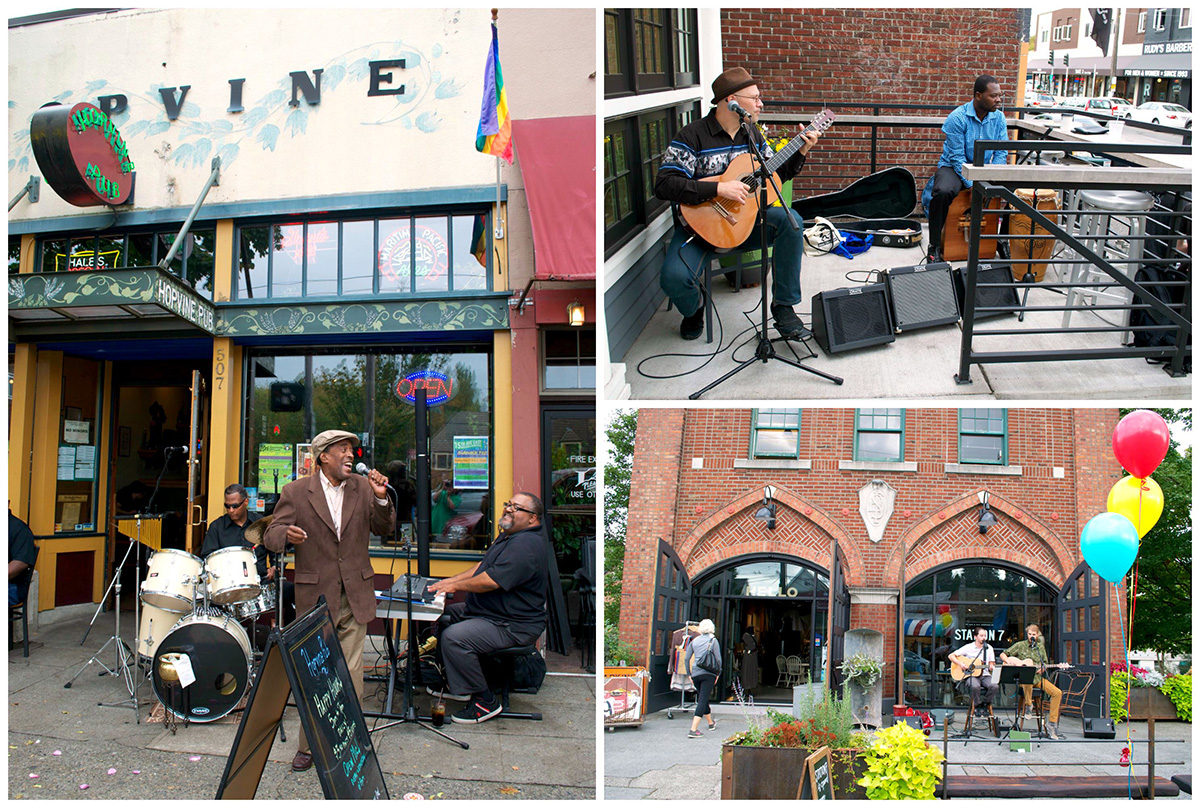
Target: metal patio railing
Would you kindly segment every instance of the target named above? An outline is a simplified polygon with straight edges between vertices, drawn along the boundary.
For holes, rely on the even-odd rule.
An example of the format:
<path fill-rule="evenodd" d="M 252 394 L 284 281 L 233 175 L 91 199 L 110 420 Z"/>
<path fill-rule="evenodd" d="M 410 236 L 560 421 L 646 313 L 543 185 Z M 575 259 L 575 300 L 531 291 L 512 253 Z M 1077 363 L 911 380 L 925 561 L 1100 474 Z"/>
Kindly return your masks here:
<path fill-rule="evenodd" d="M 1072 361 L 1140 357 L 1160 362 L 1172 377 L 1190 372 L 1191 301 L 1190 260 L 1191 240 L 1190 171 L 1162 164 L 1147 167 L 1145 155 L 1190 155 L 1190 146 L 1044 141 L 1018 141 L 1026 159 L 1036 160 L 1041 151 L 1070 149 L 1073 156 L 1093 165 L 983 166 L 985 149 L 1013 147 L 1011 142 L 976 141 L 974 163 L 963 172 L 973 183 L 958 383 L 970 383 L 970 365 L 1043 361 Z M 1012 235 L 983 233 L 985 218 L 1027 216 L 1032 225 L 1018 240 L 1041 245 L 1037 259 L 997 249 L 997 258 L 980 261 L 981 243 L 1004 240 L 1011 249 Z M 1062 311 L 1062 325 L 1023 323 L 1021 327 L 980 328 L 979 319 L 993 316 Z M 1132 335 L 1100 347 L 1052 347 L 1052 343 L 1069 343 L 1074 334 L 1109 334 Z M 1031 187 L 1054 190 L 1062 201 L 1050 209 L 1037 209 L 1015 191 Z M 1112 194 L 1087 195 L 1088 191 L 1133 191 L 1145 194 L 1146 209 L 1131 209 L 1125 204 L 1096 202 L 1114 198 Z M 1029 305 L 1027 296 L 1033 287 L 1067 297 L 1061 305 Z M 980 282 L 979 270 L 986 265 L 1018 270 L 1004 281 Z M 1048 281 L 1032 284 L 1028 274 L 1013 280 L 1032 263 L 1045 264 Z M 979 340 L 1001 338 L 1000 350 L 979 351 Z M 1076 312 L 1090 314 L 1081 325 L 1070 326 L 1069 320 Z M 985 207 L 994 198 L 1004 203 L 1000 210 Z M 1099 304 L 1102 295 L 1115 297 L 1115 303 Z M 998 305 L 978 305 L 979 296 Z M 1019 337 L 1020 350 L 1010 348 Z M 1091 303 L 1074 302 L 1090 297 Z"/>

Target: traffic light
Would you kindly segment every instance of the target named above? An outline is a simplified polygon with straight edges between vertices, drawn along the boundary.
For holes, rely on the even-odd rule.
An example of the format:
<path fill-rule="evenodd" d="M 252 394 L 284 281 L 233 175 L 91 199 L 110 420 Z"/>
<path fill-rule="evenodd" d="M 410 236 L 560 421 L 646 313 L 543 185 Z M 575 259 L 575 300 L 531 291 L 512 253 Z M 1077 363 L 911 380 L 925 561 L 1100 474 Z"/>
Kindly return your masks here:
<path fill-rule="evenodd" d="M 1049 65 L 1052 67 L 1054 64 L 1055 59 L 1054 58 L 1054 51 L 1052 48 L 1049 52 Z"/>
<path fill-rule="evenodd" d="M 1069 67 L 1069 54 L 1064 54 L 1063 58 L 1064 66 Z"/>

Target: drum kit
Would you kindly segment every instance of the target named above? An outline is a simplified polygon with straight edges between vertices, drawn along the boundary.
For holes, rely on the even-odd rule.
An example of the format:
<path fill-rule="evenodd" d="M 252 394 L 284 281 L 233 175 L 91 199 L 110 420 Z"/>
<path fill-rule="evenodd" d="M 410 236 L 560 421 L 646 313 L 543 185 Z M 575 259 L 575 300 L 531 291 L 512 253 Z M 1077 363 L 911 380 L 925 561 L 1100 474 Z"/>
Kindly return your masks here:
<path fill-rule="evenodd" d="M 248 688 L 254 657 L 250 636 L 241 622 L 250 622 L 276 608 L 276 589 L 260 582 L 253 549 L 244 547 L 230 547 L 214 552 L 204 559 L 174 548 L 152 553 L 146 578 L 141 585 L 142 610 L 137 641 L 138 655 L 148 665 L 153 692 L 168 713 L 178 718 L 198 722 L 212 722 L 229 714 L 238 704 Z M 195 680 L 181 688 L 180 666 L 186 656 Z"/>

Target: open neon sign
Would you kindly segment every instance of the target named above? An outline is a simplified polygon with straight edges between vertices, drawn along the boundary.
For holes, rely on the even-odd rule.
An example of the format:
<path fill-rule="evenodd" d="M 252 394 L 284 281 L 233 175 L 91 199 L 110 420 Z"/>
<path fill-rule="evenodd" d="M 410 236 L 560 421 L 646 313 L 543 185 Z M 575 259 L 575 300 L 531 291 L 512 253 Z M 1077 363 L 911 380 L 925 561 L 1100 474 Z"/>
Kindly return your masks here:
<path fill-rule="evenodd" d="M 412 372 L 398 381 L 395 390 L 398 397 L 411 403 L 415 403 L 416 392 L 421 389 L 427 390 L 426 399 L 427 406 L 433 406 L 441 404 L 453 397 L 456 386 L 456 380 L 437 371 L 426 370 Z"/>

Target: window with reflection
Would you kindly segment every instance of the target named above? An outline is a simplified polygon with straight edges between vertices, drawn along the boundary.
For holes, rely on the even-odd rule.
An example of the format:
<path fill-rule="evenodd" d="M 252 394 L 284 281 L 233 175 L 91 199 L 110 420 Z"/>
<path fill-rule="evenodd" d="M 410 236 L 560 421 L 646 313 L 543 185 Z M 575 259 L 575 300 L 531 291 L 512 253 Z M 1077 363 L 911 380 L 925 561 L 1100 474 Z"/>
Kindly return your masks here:
<path fill-rule="evenodd" d="M 856 410 L 855 459 L 862 461 L 902 461 L 904 446 L 904 425 L 905 413 L 903 409 L 890 409 L 875 408 Z"/>
<path fill-rule="evenodd" d="M 169 255 L 179 234 L 175 231 L 130 233 L 116 232 L 81 234 L 44 239 L 39 242 L 35 259 L 37 272 L 101 271 L 119 268 L 148 268 L 156 266 Z M 167 266 L 167 271 L 178 277 L 204 299 L 212 300 L 215 259 L 215 229 L 196 225 L 190 230 Z"/>
<path fill-rule="evenodd" d="M 984 409 L 960 409 L 959 414 L 959 462 L 1003 465 L 1007 463 L 1007 412 L 1003 409 Z"/>
<path fill-rule="evenodd" d="M 1004 566 L 980 564 L 945 568 L 921 577 L 906 586 L 904 598 L 903 643 L 903 683 L 906 702 L 925 707 L 964 707 L 970 702 L 955 690 L 949 655 L 972 642 L 976 628 L 987 629 L 987 640 L 996 655 L 1023 638 L 1023 629 L 1030 623 L 1038 623 L 1050 649 L 1054 648 L 1054 600 L 1057 593 L 1021 571 Z M 1011 708 L 1012 693 L 1001 693 L 996 700 L 997 707 Z"/>
<path fill-rule="evenodd" d="M 245 224 L 237 230 L 238 279 L 236 286 L 237 299 L 306 297 L 327 298 L 342 295 L 426 295 L 459 291 L 487 291 L 490 287 L 492 236 L 487 211 L 394 216 L 368 220 L 287 222 L 274 224 Z"/>
<path fill-rule="evenodd" d="M 752 415 L 751 458 L 776 457 L 795 458 L 799 456 L 799 447 L 798 443 L 800 427 L 801 411 L 797 409 L 754 409 Z"/>
<path fill-rule="evenodd" d="M 425 384 L 431 400 L 443 394 L 446 400 L 429 407 L 430 452 L 446 461 L 431 465 L 431 548 L 449 551 L 483 551 L 494 536 L 491 371 L 490 356 L 486 347 L 463 345 L 432 352 L 402 349 L 372 352 L 333 349 L 308 353 L 261 353 L 250 356 L 243 483 L 272 511 L 280 490 L 289 481 L 318 472 L 309 445 L 312 436 L 326 429 L 343 429 L 359 435 L 363 441 L 363 461 L 387 475 L 400 500 L 395 536 L 372 537 L 372 547 L 391 547 L 414 533 L 416 504 L 416 460 L 415 409 L 412 398 L 415 386 Z"/>

